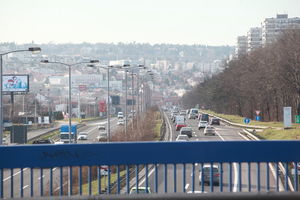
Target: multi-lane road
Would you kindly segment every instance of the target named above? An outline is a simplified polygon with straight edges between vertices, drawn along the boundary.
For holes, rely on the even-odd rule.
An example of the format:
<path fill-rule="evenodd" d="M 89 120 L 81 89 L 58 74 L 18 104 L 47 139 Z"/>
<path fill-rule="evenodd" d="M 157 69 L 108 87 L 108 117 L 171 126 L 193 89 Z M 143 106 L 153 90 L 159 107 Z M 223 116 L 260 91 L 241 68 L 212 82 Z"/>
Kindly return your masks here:
<path fill-rule="evenodd" d="M 12 170 L 8 169 L 4 170 L 3 177 L 4 197 L 20 197 L 21 193 L 21 188 L 23 188 L 23 194 L 26 198 L 30 196 L 31 184 L 31 180 L 33 184 L 33 192 L 34 196 L 40 196 L 42 191 L 44 195 L 49 194 L 50 188 L 50 173 L 52 173 L 53 177 L 52 183 L 54 192 L 58 192 L 60 189 L 59 184 L 60 186 L 60 168 L 46 169 L 41 170 L 39 169 L 33 169 L 26 168 L 22 169 L 16 169 Z M 78 143 L 94 143 L 99 142 L 95 139 L 99 134 L 98 125 L 106 124 L 107 120 L 98 120 L 100 121 L 86 122 L 86 125 L 78 129 L 78 132 L 88 132 L 88 136 L 87 140 L 78 140 Z M 111 118 L 111 134 L 113 135 L 114 131 L 121 127 L 117 125 L 117 118 Z M 63 185 L 65 186 L 68 184 L 66 175 L 68 174 L 68 169 L 66 166 L 63 170 L 63 177 L 64 175 Z M 21 186 L 21 179 L 23 179 L 23 183 Z M 30 174 L 33 173 L 32 180 Z"/>
<path fill-rule="evenodd" d="M 149 170 L 148 179 L 148 185 L 151 189 L 151 191 L 160 193 L 171 192 L 189 192 L 196 191 L 213 192 L 211 191 L 220 192 L 220 191 L 229 192 L 248 191 L 250 187 L 251 191 L 267 191 L 266 172 L 266 163 L 260 163 L 259 167 L 260 179 L 257 178 L 257 164 L 255 163 L 250 164 L 250 170 L 248 171 L 248 163 L 231 163 L 233 164 L 225 163 L 222 164 L 223 171 L 222 176 L 222 187 L 218 186 L 202 185 L 199 182 L 199 171 L 201 168 L 201 163 L 192 163 L 185 165 L 185 174 L 183 168 L 183 164 L 176 164 L 176 188 L 174 185 L 174 165 L 170 164 L 166 166 L 164 165 L 158 165 L 156 173 L 154 166 Z M 193 128 L 194 134 L 190 141 L 224 141 L 243 140 L 247 139 L 238 133 L 243 131 L 239 128 L 231 126 L 221 123 L 221 125 L 214 125 L 217 133 L 215 136 L 205 136 L 202 129 L 198 130 L 198 119 L 186 119 L 187 126 L 188 126 Z M 272 191 L 276 190 L 275 185 L 274 170 L 273 166 L 269 165 L 269 190 Z M 175 125 L 169 120 L 172 128 L 170 141 L 174 141 L 179 132 L 175 130 Z M 146 186 L 146 178 L 143 178 L 140 182 L 139 186 Z M 240 170 L 241 178 L 239 182 L 239 166 Z M 167 184 L 165 184 L 165 177 L 167 177 Z M 250 171 L 250 186 L 249 183 L 249 172 Z M 260 189 L 258 189 L 258 185 L 260 185 Z M 237 153 L 240 150 L 236 149 Z"/>

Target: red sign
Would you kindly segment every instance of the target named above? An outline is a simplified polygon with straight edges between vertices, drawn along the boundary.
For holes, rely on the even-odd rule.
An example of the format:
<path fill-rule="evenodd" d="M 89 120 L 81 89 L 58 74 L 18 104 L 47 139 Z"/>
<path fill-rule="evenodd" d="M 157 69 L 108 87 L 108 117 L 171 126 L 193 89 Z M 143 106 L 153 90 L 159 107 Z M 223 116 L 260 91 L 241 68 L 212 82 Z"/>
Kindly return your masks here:
<path fill-rule="evenodd" d="M 106 112 L 106 104 L 105 100 L 101 100 L 100 102 L 99 100 L 99 112 Z"/>
<path fill-rule="evenodd" d="M 85 85 L 79 85 L 79 91 L 86 91 L 87 90 L 87 86 Z"/>
<path fill-rule="evenodd" d="M 257 116 L 258 115 L 260 114 L 260 110 L 257 110 L 255 111 Z"/>

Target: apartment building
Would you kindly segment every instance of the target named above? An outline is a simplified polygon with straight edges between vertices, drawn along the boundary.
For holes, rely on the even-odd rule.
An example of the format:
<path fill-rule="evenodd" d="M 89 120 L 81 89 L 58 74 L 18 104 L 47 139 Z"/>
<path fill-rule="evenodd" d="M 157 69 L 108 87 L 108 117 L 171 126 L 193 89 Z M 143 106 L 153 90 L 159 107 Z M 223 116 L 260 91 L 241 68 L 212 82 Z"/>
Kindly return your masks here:
<path fill-rule="evenodd" d="M 247 33 L 247 52 L 249 52 L 253 50 L 262 46 L 262 28 L 258 27 L 253 27 L 252 29 L 251 27 Z"/>
<path fill-rule="evenodd" d="M 237 58 L 238 57 L 242 55 L 246 55 L 247 53 L 248 44 L 248 40 L 247 36 L 238 36 L 237 41 L 237 45 L 235 50 L 235 54 Z"/>
<path fill-rule="evenodd" d="M 297 17 L 293 18 L 288 18 L 288 14 L 277 14 L 276 18 L 266 18 L 262 23 L 262 45 L 264 46 L 273 42 L 282 32 L 283 31 L 289 29 L 295 29 L 300 28 L 300 18 Z"/>

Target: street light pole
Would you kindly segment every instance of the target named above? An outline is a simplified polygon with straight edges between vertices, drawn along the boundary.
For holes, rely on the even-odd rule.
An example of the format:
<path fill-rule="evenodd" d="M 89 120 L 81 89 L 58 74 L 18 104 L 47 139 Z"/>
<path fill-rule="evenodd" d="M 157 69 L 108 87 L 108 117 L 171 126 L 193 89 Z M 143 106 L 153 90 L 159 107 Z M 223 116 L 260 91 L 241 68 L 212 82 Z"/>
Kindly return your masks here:
<path fill-rule="evenodd" d="M 3 70 L 3 56 L 9 54 L 13 53 L 29 51 L 32 52 L 40 52 L 41 50 L 41 48 L 39 47 L 31 47 L 25 50 L 19 50 L 11 51 L 3 53 L 0 54 L 0 145 L 2 145 L 3 141 L 3 108 L 3 93 L 2 95 L 3 89 Z"/>
<path fill-rule="evenodd" d="M 68 93 L 69 91 L 68 98 L 69 104 L 68 109 L 69 107 L 68 111 L 69 115 L 69 143 L 71 143 L 71 135 L 72 129 L 71 131 L 72 127 L 72 121 L 71 123 L 72 117 L 71 101 L 71 65 L 68 65 L 69 75 L 69 82 L 68 87 L 69 85 L 69 89 Z M 77 143 L 77 138 L 74 134 L 74 142 Z"/>
<path fill-rule="evenodd" d="M 109 81 L 110 83 L 110 78 L 109 67 L 107 67 L 107 100 L 108 98 L 107 102 L 108 100 L 107 105 L 107 131 L 108 135 L 107 142 L 110 142 L 110 85 Z"/>
<path fill-rule="evenodd" d="M 100 62 L 97 60 L 90 60 L 90 62 L 82 62 L 70 64 L 59 62 L 51 62 L 47 60 L 42 60 L 41 63 L 46 63 L 46 64 L 50 63 L 63 65 L 68 67 L 69 75 L 69 81 L 68 88 L 69 86 L 68 97 L 68 101 L 69 107 L 68 111 L 69 117 L 69 143 L 73 142 L 72 141 L 71 139 L 72 125 L 72 117 L 71 100 L 71 66 L 80 65 L 80 64 L 95 63 Z M 75 134 L 74 137 L 74 142 L 77 143 L 77 138 Z"/>
<path fill-rule="evenodd" d="M 127 69 L 125 69 L 125 135 L 127 138 Z"/>

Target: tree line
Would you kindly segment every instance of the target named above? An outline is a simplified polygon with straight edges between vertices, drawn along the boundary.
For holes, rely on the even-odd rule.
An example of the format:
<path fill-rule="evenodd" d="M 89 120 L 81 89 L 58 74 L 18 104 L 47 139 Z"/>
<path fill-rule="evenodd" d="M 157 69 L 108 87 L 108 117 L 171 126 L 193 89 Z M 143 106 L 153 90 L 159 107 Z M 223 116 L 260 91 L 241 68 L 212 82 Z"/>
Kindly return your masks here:
<path fill-rule="evenodd" d="M 286 30 L 272 43 L 263 47 L 250 52 L 250 53 L 227 62 L 224 61 L 223 66 L 224 70 L 220 73 L 213 76 L 200 83 L 182 97 L 182 104 L 188 108 L 193 107 L 198 104 L 202 107 L 221 113 L 238 115 L 254 119 L 256 110 L 261 110 L 260 115 L 264 121 L 281 121 L 283 118 L 283 106 L 291 106 L 293 115 L 300 114 L 300 29 L 297 30 Z"/>

